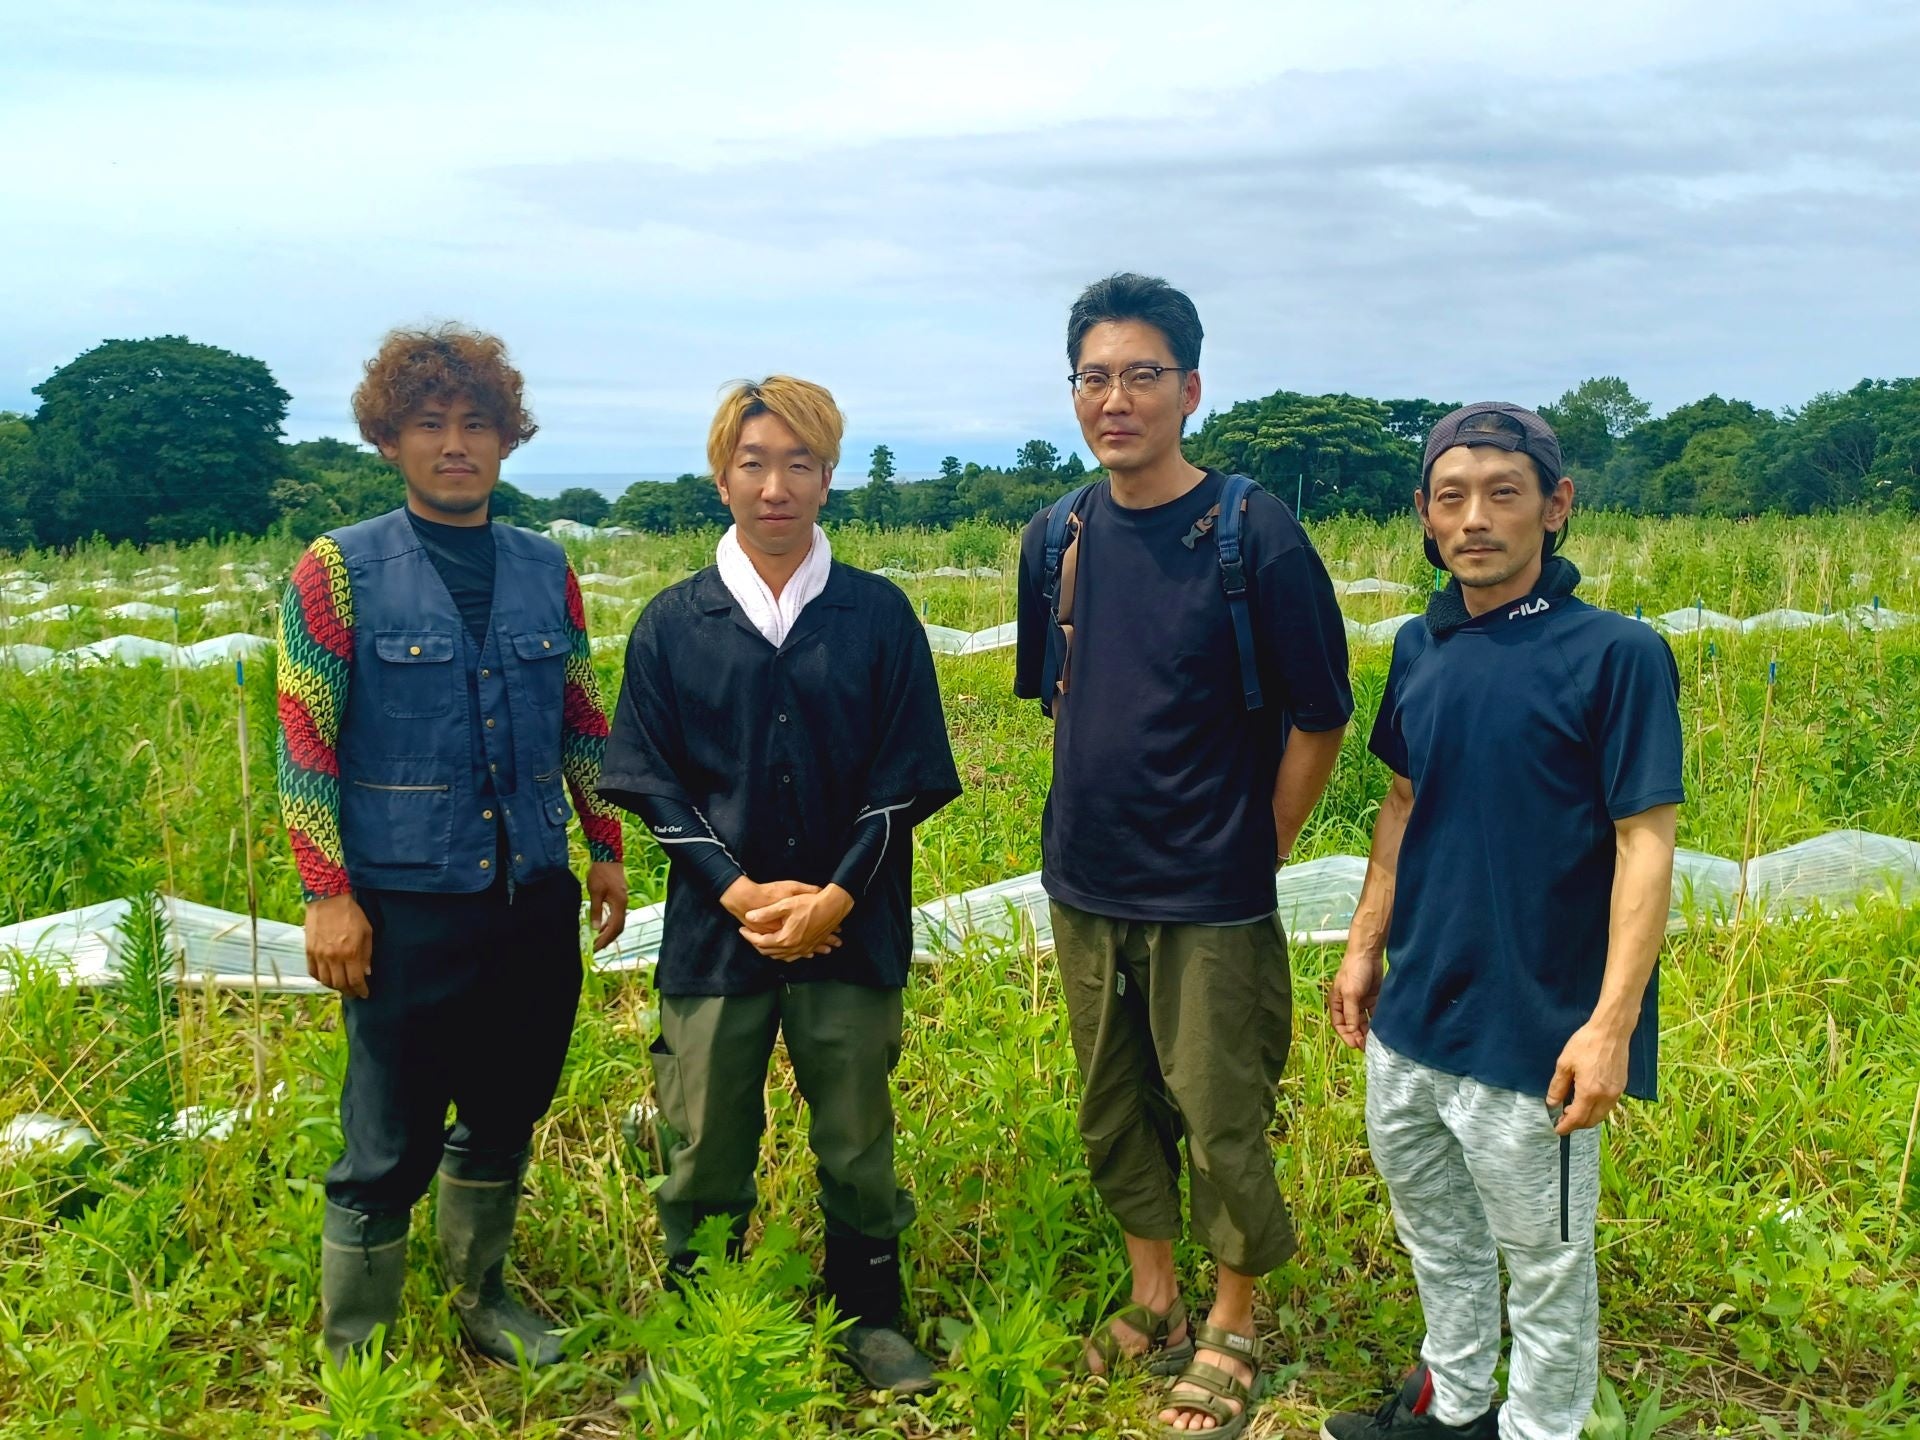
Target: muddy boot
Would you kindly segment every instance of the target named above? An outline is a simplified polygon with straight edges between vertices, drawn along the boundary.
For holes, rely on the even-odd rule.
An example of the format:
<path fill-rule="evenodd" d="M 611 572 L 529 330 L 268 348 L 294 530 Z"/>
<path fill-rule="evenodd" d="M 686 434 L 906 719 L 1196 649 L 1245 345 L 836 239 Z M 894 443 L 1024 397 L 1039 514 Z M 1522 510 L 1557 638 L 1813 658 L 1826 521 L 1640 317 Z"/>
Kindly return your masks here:
<path fill-rule="evenodd" d="M 376 1326 L 384 1326 L 389 1337 L 397 1318 L 405 1279 L 407 1242 L 410 1219 L 409 1215 L 368 1215 L 329 1203 L 325 1207 L 322 1243 L 321 1290 L 324 1341 L 336 1364 L 344 1362 L 350 1353 L 367 1345 Z"/>
<path fill-rule="evenodd" d="M 502 1272 L 514 1229 L 525 1166 L 524 1156 L 513 1179 L 476 1178 L 464 1173 L 465 1157 L 449 1146 L 440 1167 L 436 1215 L 437 1249 L 444 1282 L 453 1290 L 452 1306 L 472 1347 L 486 1357 L 515 1366 L 523 1349 L 527 1363 L 535 1368 L 551 1365 L 562 1357 L 562 1341 L 549 1322 L 517 1302 L 506 1290 Z"/>
<path fill-rule="evenodd" d="M 907 1395 L 923 1393 L 936 1388 L 933 1362 L 899 1330 L 901 1298 L 897 1239 L 877 1240 L 861 1236 L 827 1234 L 823 1281 L 840 1315 L 855 1322 L 840 1338 L 841 1353 L 872 1389 Z"/>

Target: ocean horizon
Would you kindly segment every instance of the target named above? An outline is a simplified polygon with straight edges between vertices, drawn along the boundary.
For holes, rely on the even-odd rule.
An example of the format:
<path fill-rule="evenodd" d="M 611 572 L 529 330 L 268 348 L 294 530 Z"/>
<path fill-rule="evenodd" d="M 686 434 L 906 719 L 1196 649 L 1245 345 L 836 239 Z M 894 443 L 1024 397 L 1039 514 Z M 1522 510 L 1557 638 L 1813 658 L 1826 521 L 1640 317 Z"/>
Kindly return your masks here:
<path fill-rule="evenodd" d="M 502 479 L 529 495 L 548 500 L 567 489 L 581 487 L 596 490 L 611 500 L 618 499 L 632 484 L 643 481 L 671 483 L 681 472 L 517 472 L 509 465 L 502 469 Z M 843 473 L 835 476 L 834 488 L 841 490 L 857 488 L 868 483 L 865 474 L 847 475 Z M 937 472 L 900 472 L 895 479 L 904 482 L 932 478 Z"/>

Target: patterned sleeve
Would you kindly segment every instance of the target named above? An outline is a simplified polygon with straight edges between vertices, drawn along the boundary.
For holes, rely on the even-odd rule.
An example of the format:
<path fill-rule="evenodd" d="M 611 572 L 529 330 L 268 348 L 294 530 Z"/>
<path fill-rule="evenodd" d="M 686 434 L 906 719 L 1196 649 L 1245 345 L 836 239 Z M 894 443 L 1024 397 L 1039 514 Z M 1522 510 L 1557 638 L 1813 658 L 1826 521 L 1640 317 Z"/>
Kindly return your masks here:
<path fill-rule="evenodd" d="M 324 536 L 314 542 L 297 563 L 282 604 L 276 678 L 279 725 L 277 772 L 280 801 L 305 899 L 311 901 L 350 891 L 341 839 L 337 742 L 347 697 L 354 641 L 352 596 L 344 560 L 334 540 Z"/>
<path fill-rule="evenodd" d="M 598 789 L 609 728 L 593 666 L 583 598 L 571 565 L 566 576 L 566 594 L 572 641 L 566 667 L 563 731 L 563 773 L 593 862 L 622 861 L 624 854 L 622 830 L 618 810 L 599 795 Z"/>

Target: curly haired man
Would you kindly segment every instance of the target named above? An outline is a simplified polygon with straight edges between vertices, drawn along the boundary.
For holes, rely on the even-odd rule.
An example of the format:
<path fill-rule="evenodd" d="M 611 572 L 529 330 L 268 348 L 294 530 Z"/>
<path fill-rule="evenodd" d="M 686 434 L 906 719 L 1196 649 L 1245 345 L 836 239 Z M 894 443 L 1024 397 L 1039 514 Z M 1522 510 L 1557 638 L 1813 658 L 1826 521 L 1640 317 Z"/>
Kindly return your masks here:
<path fill-rule="evenodd" d="M 436 1225 L 439 1262 L 469 1343 L 491 1359 L 551 1364 L 562 1348 L 549 1323 L 512 1298 L 502 1282 L 533 1130 L 553 1098 L 570 1036 L 581 983 L 580 886 L 570 869 L 567 818 L 577 812 L 588 848 L 587 892 L 599 950 L 624 928 L 627 898 L 619 818 L 596 793 L 608 727 L 593 672 L 581 593 L 563 550 L 548 539 L 488 520 L 502 459 L 535 434 L 519 375 L 498 338 L 453 326 L 388 335 L 352 401 L 361 433 L 405 477 L 405 506 L 319 537 L 296 565 L 283 607 L 278 667 L 281 801 L 305 899 L 309 973 L 341 994 L 349 1057 L 340 1106 L 345 1152 L 327 1174 L 321 1281 L 324 1341 L 337 1361 L 395 1323 L 404 1280 L 411 1208 L 439 1173 Z"/>

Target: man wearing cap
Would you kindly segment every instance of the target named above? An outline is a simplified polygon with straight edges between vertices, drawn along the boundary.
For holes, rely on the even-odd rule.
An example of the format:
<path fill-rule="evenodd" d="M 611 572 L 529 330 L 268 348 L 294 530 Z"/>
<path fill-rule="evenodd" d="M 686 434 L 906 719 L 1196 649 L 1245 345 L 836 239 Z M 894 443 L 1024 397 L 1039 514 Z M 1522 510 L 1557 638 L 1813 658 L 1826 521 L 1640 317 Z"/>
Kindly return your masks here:
<path fill-rule="evenodd" d="M 1414 1273 L 1427 1327 L 1419 1365 L 1375 1412 L 1333 1415 L 1321 1431 L 1328 1440 L 1429 1436 L 1578 1440 L 1596 1390 L 1600 1341 L 1594 1235 L 1599 1189 L 1599 1125 L 1622 1095 L 1654 1099 L 1658 954 L 1669 912 L 1677 804 L 1683 800 L 1677 666 L 1664 640 L 1647 626 L 1576 599 L 1577 569 L 1556 553 L 1574 497 L 1553 431 L 1540 416 L 1512 404 L 1480 403 L 1449 413 L 1431 432 L 1415 497 L 1431 562 L 1453 574 L 1419 622 L 1400 629 L 1370 747 L 1392 770 L 1345 956 L 1329 992 L 1332 1023 L 1346 1045 L 1366 1052 L 1368 1140 Z M 1506 1260 L 1513 1352 L 1505 1406 L 1492 1403 L 1501 1341 L 1500 1259 Z"/>

